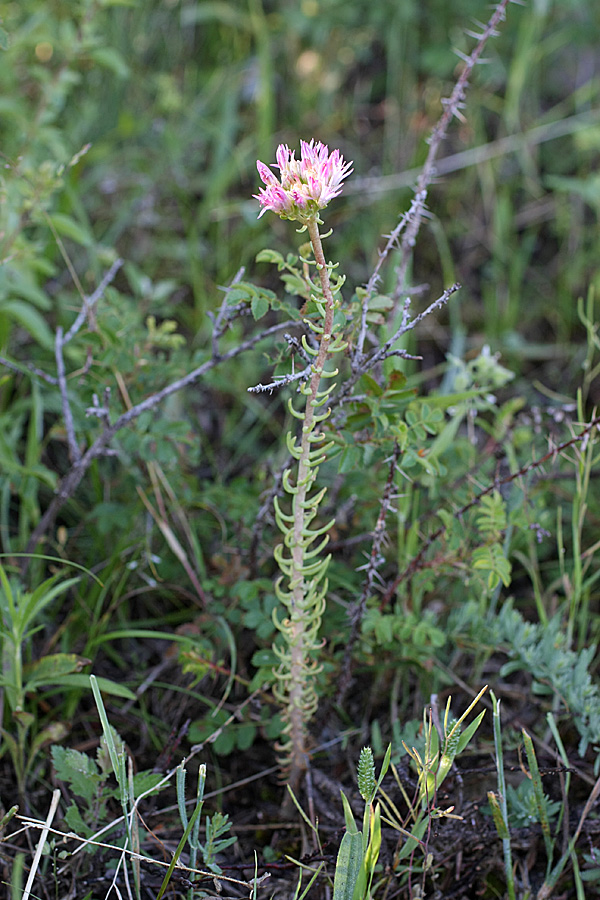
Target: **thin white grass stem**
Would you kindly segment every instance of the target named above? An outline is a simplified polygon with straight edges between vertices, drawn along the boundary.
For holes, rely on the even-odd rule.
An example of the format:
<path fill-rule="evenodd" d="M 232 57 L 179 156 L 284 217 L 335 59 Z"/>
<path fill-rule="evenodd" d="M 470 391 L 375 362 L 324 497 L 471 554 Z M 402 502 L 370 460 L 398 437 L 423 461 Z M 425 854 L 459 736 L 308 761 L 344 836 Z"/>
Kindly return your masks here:
<path fill-rule="evenodd" d="M 23 894 L 22 900 L 28 900 L 31 894 L 31 890 L 36 876 L 43 850 L 48 834 L 51 830 L 51 824 L 55 816 L 60 798 L 60 790 L 57 789 L 52 792 L 52 798 L 48 814 L 42 829 L 31 868 Z"/>
<path fill-rule="evenodd" d="M 17 817 L 23 824 L 23 830 L 32 828 L 45 830 L 47 834 L 53 834 L 64 840 L 74 840 L 80 842 L 82 847 L 88 845 L 114 851 L 131 859 L 138 859 L 143 862 L 165 868 L 169 868 L 170 862 L 159 860 L 140 853 L 136 853 L 129 848 L 95 840 L 91 838 L 85 838 L 73 832 L 66 832 L 50 827 L 44 821 L 18 816 Z M 215 878 L 215 873 L 178 864 L 176 868 L 186 872 L 211 878 Z M 227 876 L 220 875 L 218 880 L 240 885 L 247 886 L 247 882 Z M 111 823 L 107 828 L 112 827 L 122 820 L 121 816 L 120 818 Z"/>

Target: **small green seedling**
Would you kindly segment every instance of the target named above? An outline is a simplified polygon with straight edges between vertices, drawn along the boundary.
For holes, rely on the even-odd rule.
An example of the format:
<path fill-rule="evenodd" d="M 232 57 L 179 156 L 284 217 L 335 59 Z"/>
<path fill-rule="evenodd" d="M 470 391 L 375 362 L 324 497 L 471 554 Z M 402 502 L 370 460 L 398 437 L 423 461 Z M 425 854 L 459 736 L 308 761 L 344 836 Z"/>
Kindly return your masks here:
<path fill-rule="evenodd" d="M 342 791 L 342 799 L 346 828 L 346 833 L 342 839 L 338 854 L 334 883 L 334 900 L 365 900 L 369 898 L 381 847 L 381 805 L 374 803 L 375 797 L 388 770 L 391 758 L 391 744 L 387 749 L 378 779 L 375 776 L 375 768 L 371 747 L 362 748 L 357 771 L 359 791 L 365 803 L 362 830 L 358 829 L 347 797 Z"/>

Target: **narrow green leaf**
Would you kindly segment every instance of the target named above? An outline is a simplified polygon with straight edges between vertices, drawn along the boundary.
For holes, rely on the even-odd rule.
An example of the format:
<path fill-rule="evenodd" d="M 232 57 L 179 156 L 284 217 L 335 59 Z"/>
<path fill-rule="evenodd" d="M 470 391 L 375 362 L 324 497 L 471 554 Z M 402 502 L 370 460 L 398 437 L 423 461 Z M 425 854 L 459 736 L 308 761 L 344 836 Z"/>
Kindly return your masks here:
<path fill-rule="evenodd" d="M 69 216 L 61 213 L 53 213 L 49 218 L 53 226 L 58 234 L 86 247 L 92 246 L 93 240 L 92 236 L 87 232 L 84 226 Z"/>
<path fill-rule="evenodd" d="M 54 341 L 52 333 L 46 321 L 35 308 L 28 303 L 18 300 L 11 300 L 2 303 L 2 313 L 13 319 L 27 331 L 44 349 L 53 351 Z"/>
<path fill-rule="evenodd" d="M 359 833 L 356 824 L 349 802 L 344 793 L 341 792 L 342 801 L 346 828 L 349 833 L 354 834 Z"/>
<path fill-rule="evenodd" d="M 124 685 L 103 677 L 97 677 L 97 683 L 103 693 L 116 697 L 129 700 L 137 700 L 137 695 Z M 89 675 L 82 673 L 74 673 L 57 678 L 53 683 L 55 687 L 63 689 L 72 689 L 89 688 Z"/>
<path fill-rule="evenodd" d="M 528 762 L 533 785 L 535 801 L 541 826 L 546 850 L 548 871 L 552 864 L 554 852 L 554 847 L 550 830 L 550 823 L 548 818 L 547 801 L 546 797 L 544 793 L 536 755 L 532 739 L 526 731 L 522 728 L 522 733 Z"/>
<path fill-rule="evenodd" d="M 509 832 L 507 824 L 504 818 L 503 812 L 497 796 L 494 792 L 490 791 L 488 793 L 488 799 L 492 813 L 493 820 L 498 834 L 501 840 L 505 840 L 509 839 Z"/>
<path fill-rule="evenodd" d="M 459 755 L 467 746 L 480 725 L 485 713 L 484 709 L 476 718 L 464 731 L 460 736 L 457 747 L 456 755 Z"/>
<path fill-rule="evenodd" d="M 124 79 L 128 77 L 130 73 L 130 69 L 123 57 L 118 51 L 110 47 L 101 47 L 92 51 L 90 55 L 94 62 L 103 67 L 113 72 L 119 78 Z"/>
<path fill-rule="evenodd" d="M 377 783 L 376 789 L 379 789 L 384 778 L 389 768 L 391 759 L 392 746 L 393 745 L 389 744 L 384 757 L 379 776 Z"/>
<path fill-rule="evenodd" d="M 195 809 L 180 840 L 164 878 L 157 896 L 156 900 L 160 900 L 164 895 L 170 881 L 174 869 L 184 848 L 196 820 L 200 814 L 202 808 L 202 804 L 198 804 Z"/>

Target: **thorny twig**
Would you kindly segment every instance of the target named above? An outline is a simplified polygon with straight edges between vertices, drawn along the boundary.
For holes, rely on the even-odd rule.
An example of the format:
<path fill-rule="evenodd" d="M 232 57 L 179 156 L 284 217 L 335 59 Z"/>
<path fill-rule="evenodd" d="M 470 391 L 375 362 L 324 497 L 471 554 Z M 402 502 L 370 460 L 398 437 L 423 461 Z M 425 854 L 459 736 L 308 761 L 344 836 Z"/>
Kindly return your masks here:
<path fill-rule="evenodd" d="M 111 425 L 105 416 L 103 432 L 82 455 L 72 432 L 68 436 L 70 452 L 74 460 L 73 467 L 62 480 L 54 498 L 32 534 L 27 549 L 30 553 L 52 524 L 58 511 L 73 495 L 92 461 L 107 452 L 108 445 L 116 433 L 144 411 L 154 408 L 170 395 L 195 382 L 218 363 L 233 358 L 249 349 L 268 336 L 297 323 L 289 322 L 274 326 L 255 336 L 223 355 L 218 351 L 218 338 L 228 326 L 233 310 L 227 307 L 227 295 L 215 320 L 211 359 L 192 372 L 128 410 Z M 374 290 L 381 267 L 403 232 L 402 259 L 398 272 L 396 293 L 404 290 L 404 281 L 409 258 L 423 217 L 428 186 L 435 176 L 435 158 L 452 118 L 458 115 L 464 100 L 466 86 L 474 65 L 478 62 L 486 42 L 495 32 L 496 27 L 504 17 L 509 0 L 501 0 L 471 55 L 465 58 L 465 67 L 449 99 L 444 102 L 444 111 L 429 140 L 429 153 L 416 187 L 413 204 L 391 235 L 379 258 L 376 269 L 368 283 L 369 290 Z M 431 311 L 445 303 L 458 286 L 454 285 L 417 317 L 409 323 L 407 303 L 401 327 L 390 340 L 366 359 L 362 358 L 363 336 L 353 358 L 353 374 L 333 400 L 332 405 L 342 404 L 360 376 L 389 355 L 398 355 L 404 351 L 391 350 L 392 345 L 407 330 L 411 329 Z M 73 324 L 61 341 L 57 335 L 57 356 L 65 344 L 76 334 L 120 266 L 122 261 L 116 260 L 91 298 L 84 298 L 84 304 Z M 63 383 L 61 390 L 64 409 L 69 407 Z M 240 269 L 233 281 L 231 287 L 243 278 L 244 270 Z M 363 302 L 368 305 L 369 293 Z"/>
<path fill-rule="evenodd" d="M 512 153 L 517 153 L 564 136 L 569 136 L 598 125 L 600 121 L 600 110 L 596 109 L 579 113 L 534 127 L 524 132 L 509 135 L 442 157 L 435 162 L 435 178 L 479 165 L 501 157 L 505 157 Z M 421 166 L 387 175 L 363 176 L 353 176 L 352 180 L 344 187 L 344 196 L 358 195 L 357 201 L 362 206 L 378 201 L 380 195 L 414 185 L 421 171 Z M 393 240 L 388 252 L 395 247 Z M 398 226 L 402 230 L 404 226 L 401 221 Z M 384 236 L 392 240 L 392 235 Z"/>
<path fill-rule="evenodd" d="M 341 668 L 342 674 L 336 700 L 337 705 L 341 706 L 352 683 L 352 657 L 355 644 L 357 640 L 367 601 L 372 592 L 373 583 L 378 574 L 378 568 L 382 561 L 381 549 L 386 536 L 386 517 L 391 508 L 391 503 L 393 498 L 394 478 L 401 451 L 398 442 L 395 441 L 389 467 L 388 476 L 380 504 L 380 509 L 376 525 L 373 533 L 371 550 L 367 564 L 363 568 L 366 573 L 360 598 L 349 607 L 349 616 L 351 627 L 350 633 L 345 647 L 343 663 Z"/>
<path fill-rule="evenodd" d="M 487 40 L 496 33 L 495 28 L 504 18 L 507 5 L 512 0 L 501 0 L 484 30 L 471 56 L 465 59 L 465 66 L 449 99 L 444 101 L 444 110 L 429 139 L 429 152 L 423 168 L 420 173 L 410 209 L 402 215 L 398 224 L 389 236 L 383 249 L 379 252 L 376 266 L 366 286 L 366 294 L 363 300 L 360 326 L 355 347 L 351 357 L 351 374 L 338 393 L 331 398 L 331 407 L 344 403 L 360 377 L 389 355 L 402 355 L 402 351 L 392 351 L 391 346 L 407 331 L 413 328 L 429 314 L 447 302 L 449 298 L 460 286 L 456 283 L 414 319 L 409 321 L 409 297 L 415 290 L 404 286 L 406 271 L 423 216 L 428 187 L 435 175 L 435 160 L 452 118 L 458 115 L 464 100 L 467 83 L 474 66 L 480 58 Z M 388 342 L 365 358 L 364 348 L 367 332 L 367 318 L 369 302 L 381 278 L 381 270 L 393 249 L 397 247 L 401 233 L 405 234 L 402 243 L 402 258 L 396 285 L 402 285 L 402 292 L 408 294 L 400 327 Z M 260 532 L 265 519 L 269 516 L 278 487 L 274 485 L 258 512 L 253 529 L 251 559 L 255 560 Z M 280 469 L 277 481 L 280 485 L 282 471 L 290 465 L 287 457 Z M 260 388 L 273 389 L 289 382 L 280 381 Z"/>
<path fill-rule="evenodd" d="M 483 498 L 504 485 L 508 484 L 524 476 L 531 471 L 539 468 L 550 459 L 553 459 L 568 448 L 587 440 L 594 428 L 600 426 L 600 416 L 596 416 L 584 427 L 581 433 L 559 445 L 553 447 L 543 456 L 531 461 L 516 472 L 512 473 L 501 479 L 494 479 L 492 483 L 478 493 L 468 502 L 455 512 L 454 518 L 460 518 L 473 507 L 480 503 Z M 382 607 L 388 605 L 400 584 L 413 576 L 424 564 L 424 558 L 431 545 L 446 532 L 448 526 L 442 525 L 424 540 L 418 553 L 387 587 L 381 602 Z"/>
<path fill-rule="evenodd" d="M 218 339 L 226 330 L 236 311 L 227 306 L 227 296 L 232 287 L 243 278 L 244 268 L 238 271 L 226 293 L 217 318 L 208 314 L 214 324 L 211 358 L 191 372 L 130 408 L 111 424 L 108 407 L 110 388 L 105 389 L 104 404 L 100 404 L 98 397 L 94 394 L 93 405 L 85 411 L 87 415 L 96 416 L 102 424 L 103 430 L 93 443 L 82 453 L 76 439 L 72 413 L 68 396 L 66 374 L 63 355 L 63 346 L 75 337 L 121 266 L 123 261 L 119 259 L 113 263 L 92 295 L 84 300 L 84 304 L 67 333 L 63 335 L 61 327 L 57 329 L 55 341 L 55 354 L 58 378 L 53 377 L 33 367 L 27 367 L 31 373 L 54 385 L 58 385 L 60 390 L 70 458 L 73 464 L 56 489 L 54 497 L 32 533 L 24 554 L 33 554 L 38 543 L 52 526 L 60 509 L 72 497 L 92 462 L 99 457 L 113 454 L 109 446 L 116 433 L 144 412 L 156 408 L 164 399 L 197 381 L 215 366 L 249 350 L 261 341 L 298 323 L 292 320 L 276 324 L 253 336 L 228 352 L 221 354 L 218 347 Z M 15 371 L 22 372 L 22 368 L 0 357 L 0 363 Z M 26 573 L 29 566 L 29 557 L 24 555 L 21 572 Z"/>
<path fill-rule="evenodd" d="M 434 301 L 424 310 L 412 319 L 409 319 L 408 308 L 408 304 L 405 305 L 405 309 L 401 325 L 394 334 L 377 350 L 372 352 L 365 362 L 369 368 L 392 355 L 397 355 L 400 351 L 391 351 L 391 348 L 396 341 L 405 334 L 413 329 L 424 319 L 432 313 L 445 305 L 453 294 L 460 290 L 461 286 L 457 281 L 451 286 L 444 291 L 443 294 Z M 361 367 L 357 371 L 362 374 Z"/>
<path fill-rule="evenodd" d="M 459 53 L 465 64 L 450 97 L 442 100 L 444 110 L 429 139 L 429 151 L 416 185 L 414 201 L 409 214 L 409 220 L 402 237 L 401 246 L 401 261 L 397 271 L 396 285 L 394 298 L 396 301 L 405 290 L 406 273 L 425 210 L 428 188 L 436 175 L 435 162 L 441 145 L 446 136 L 451 120 L 455 117 L 460 119 L 465 99 L 468 82 L 474 66 L 481 60 L 481 56 L 488 40 L 498 34 L 497 27 L 505 18 L 507 5 L 515 0 L 500 0 L 487 24 L 478 38 L 476 46 L 468 57 Z"/>
<path fill-rule="evenodd" d="M 211 341 L 213 358 L 217 356 L 219 352 L 218 345 L 218 340 L 227 329 L 231 320 L 239 311 L 239 307 L 233 308 L 228 306 L 228 298 L 233 287 L 241 281 L 245 273 L 245 267 L 240 267 L 229 285 L 223 289 L 225 294 L 217 315 L 216 317 L 210 310 L 206 314 L 213 324 L 213 331 Z"/>
<path fill-rule="evenodd" d="M 268 384 L 264 385 L 260 383 L 247 389 L 248 393 L 257 393 L 268 392 L 272 394 L 273 391 L 289 384 L 299 381 L 306 381 L 310 377 L 312 370 L 312 361 L 299 340 L 291 335 L 286 333 L 283 337 L 287 342 L 292 354 L 292 372 L 286 375 L 274 376 L 276 380 Z M 294 372 L 294 357 L 298 353 L 307 364 L 304 369 L 298 372 Z M 310 335 L 307 335 L 307 339 L 310 339 Z"/>
<path fill-rule="evenodd" d="M 115 276 L 122 264 L 122 260 L 118 258 L 113 263 L 94 292 L 90 297 L 83 297 L 83 304 L 81 309 L 67 333 L 63 333 L 62 327 L 57 327 L 55 338 L 55 358 L 57 370 L 57 380 L 61 396 L 61 402 L 69 452 L 69 458 L 72 463 L 78 462 L 81 458 L 81 451 L 76 437 L 72 412 L 68 396 L 67 380 L 63 354 L 63 348 L 78 333 L 84 322 L 92 316 L 94 308 Z"/>
<path fill-rule="evenodd" d="M 118 257 L 113 263 L 104 276 L 95 291 L 88 297 L 83 296 L 83 306 L 69 329 L 62 340 L 63 346 L 71 341 L 81 328 L 85 321 L 93 311 L 95 306 L 103 296 L 106 289 L 112 282 L 116 274 L 124 262 Z"/>
<path fill-rule="evenodd" d="M 455 283 L 444 292 L 424 310 L 413 319 L 408 318 L 408 306 L 406 305 L 401 324 L 394 334 L 382 345 L 364 357 L 360 362 L 353 366 L 352 374 L 345 380 L 341 388 L 332 398 L 331 403 L 332 407 L 344 402 L 348 398 L 353 387 L 362 376 L 380 362 L 391 356 L 401 356 L 414 359 L 402 350 L 392 350 L 393 345 L 406 333 L 411 330 L 430 314 L 445 305 L 451 296 L 461 288 L 460 283 Z"/>
<path fill-rule="evenodd" d="M 63 347 L 65 342 L 62 327 L 58 326 L 56 331 L 55 340 L 55 358 L 57 370 L 58 384 L 61 396 L 62 409 L 66 432 L 69 451 L 69 458 L 71 462 L 76 463 L 81 457 L 81 452 L 76 438 L 73 417 L 68 395 L 66 374 L 63 353 Z"/>
<path fill-rule="evenodd" d="M 423 320 L 426 316 L 446 303 L 449 298 L 461 286 L 456 283 L 447 290 L 414 319 L 409 321 L 404 316 L 402 325 L 388 341 L 363 359 L 360 364 L 345 380 L 339 391 L 332 395 L 329 406 L 332 410 L 351 400 L 357 400 L 357 396 L 351 396 L 351 390 L 362 375 L 367 373 L 381 361 L 391 356 L 399 356 L 410 359 L 421 358 L 412 356 L 402 349 L 392 350 L 393 344 L 406 332 L 412 329 Z M 256 562 L 258 542 L 264 522 L 271 515 L 274 497 L 278 495 L 283 473 L 290 466 L 291 457 L 287 454 L 279 468 L 276 480 L 269 491 L 257 514 L 253 528 L 253 534 L 250 553 L 252 572 Z M 264 390 L 277 388 L 286 383 L 282 381 L 265 386 L 256 386 Z M 288 376 L 290 381 L 299 379 Z"/>
<path fill-rule="evenodd" d="M 35 366 L 30 364 L 17 364 L 9 360 L 2 356 L 0 356 L 0 364 L 6 368 L 19 374 L 25 374 L 34 375 L 49 384 L 56 386 L 58 383 L 58 379 L 49 375 L 42 370 Z"/>
<path fill-rule="evenodd" d="M 275 376 L 277 380 L 264 385 L 260 383 L 247 389 L 249 393 L 261 393 L 268 392 L 272 394 L 274 390 L 298 381 L 307 381 L 311 374 L 311 365 L 307 365 L 302 371 L 295 373 L 291 373 L 287 375 Z"/>
<path fill-rule="evenodd" d="M 64 363 L 62 359 L 62 348 L 75 336 L 98 301 L 103 295 L 106 288 L 113 280 L 122 263 L 122 259 L 116 259 L 111 266 L 92 295 L 83 298 L 83 306 L 68 332 L 59 338 L 58 331 L 55 341 L 55 353 L 59 377 L 57 378 L 30 364 L 25 366 L 19 365 L 0 356 L 0 365 L 16 372 L 23 373 L 25 369 L 30 373 L 40 378 L 47 383 L 54 386 L 59 385 L 61 390 L 61 395 L 63 399 L 63 414 L 65 410 L 66 382 L 61 383 L 61 370 L 64 377 Z M 74 434 L 69 439 L 69 447 L 71 458 L 76 459 Z M 68 413 L 65 417 L 65 423 L 67 423 L 69 416 Z"/>
<path fill-rule="evenodd" d="M 292 320 L 274 325 L 249 338 L 236 347 L 223 354 L 217 353 L 199 367 L 129 409 L 110 424 L 108 417 L 104 417 L 102 432 L 88 449 L 79 457 L 57 487 L 55 495 L 33 532 L 27 545 L 25 553 L 32 554 L 38 543 L 52 526 L 59 510 L 72 497 L 92 462 L 97 458 L 106 454 L 110 443 L 118 431 L 136 419 L 144 412 L 155 408 L 168 397 L 197 381 L 218 364 L 234 358 L 252 348 L 259 342 L 295 324 Z M 27 571 L 29 561 L 26 557 L 23 562 L 23 572 Z"/>
<path fill-rule="evenodd" d="M 436 159 L 441 145 L 446 136 L 452 117 L 460 118 L 460 111 L 463 107 L 467 85 L 474 66 L 479 62 L 484 48 L 490 37 L 497 35 L 497 27 L 504 19 L 508 3 L 516 0 L 501 0 L 483 31 L 478 37 L 477 44 L 469 57 L 462 56 L 465 64 L 450 97 L 442 100 L 444 110 L 428 140 L 429 148 L 427 158 L 419 173 L 410 209 L 402 215 L 397 225 L 387 237 L 386 243 L 379 253 L 375 268 L 367 283 L 361 316 L 361 323 L 353 365 L 360 366 L 367 332 L 367 315 L 370 300 L 381 278 L 380 273 L 392 250 L 400 246 L 401 260 L 396 275 L 396 285 L 393 298 L 395 306 L 401 295 L 411 291 L 406 284 L 406 273 L 426 208 L 428 188 L 436 176 Z"/>
<path fill-rule="evenodd" d="M 356 347 L 352 355 L 351 364 L 352 374 L 344 383 L 341 389 L 331 400 L 331 407 L 343 403 L 360 377 L 388 356 L 408 355 L 401 350 L 391 350 L 393 344 L 430 314 L 447 303 L 452 294 L 461 288 L 456 282 L 411 321 L 409 317 L 410 292 L 404 286 L 406 271 L 424 213 L 428 187 L 435 175 L 435 159 L 453 116 L 457 117 L 464 101 L 466 87 L 473 68 L 480 58 L 487 40 L 496 33 L 496 26 L 504 19 L 506 7 L 511 0 L 501 0 L 484 30 L 472 54 L 465 59 L 465 66 L 450 97 L 443 101 L 444 111 L 430 137 L 428 156 L 419 177 L 410 209 L 402 216 L 399 223 L 389 236 L 386 245 L 379 254 L 376 266 L 368 282 L 362 309 L 361 322 Z M 402 293 L 409 293 L 405 301 L 401 325 L 387 342 L 366 357 L 363 353 L 367 330 L 367 315 L 369 301 L 380 279 L 380 272 L 392 249 L 397 246 L 402 231 L 404 235 L 401 243 L 402 259 L 397 275 L 395 299 Z"/>
<path fill-rule="evenodd" d="M 276 472 L 271 487 L 268 491 L 257 513 L 252 529 L 252 533 L 249 551 L 249 564 L 252 577 L 256 577 L 258 564 L 258 550 L 265 522 L 273 522 L 274 518 L 273 507 L 275 496 L 279 496 L 282 488 L 282 482 L 284 473 L 290 466 L 292 458 L 288 453 L 285 459 Z"/>
<path fill-rule="evenodd" d="M 85 412 L 87 417 L 95 416 L 109 425 L 109 411 L 111 391 L 110 386 L 106 386 L 104 389 L 103 405 L 100 405 L 99 398 L 95 392 L 92 396 L 92 406 L 86 408 Z"/>
<path fill-rule="evenodd" d="M 389 254 L 397 245 L 400 234 L 406 226 L 411 216 L 416 210 L 416 198 L 413 198 L 410 209 L 401 216 L 398 224 L 389 235 L 383 235 L 388 238 L 386 244 L 382 250 L 378 251 L 378 260 L 366 286 L 366 294 L 362 302 L 361 323 L 356 344 L 356 350 L 353 357 L 353 368 L 361 364 L 367 332 L 367 318 L 370 300 L 374 293 L 381 279 L 380 272 Z"/>

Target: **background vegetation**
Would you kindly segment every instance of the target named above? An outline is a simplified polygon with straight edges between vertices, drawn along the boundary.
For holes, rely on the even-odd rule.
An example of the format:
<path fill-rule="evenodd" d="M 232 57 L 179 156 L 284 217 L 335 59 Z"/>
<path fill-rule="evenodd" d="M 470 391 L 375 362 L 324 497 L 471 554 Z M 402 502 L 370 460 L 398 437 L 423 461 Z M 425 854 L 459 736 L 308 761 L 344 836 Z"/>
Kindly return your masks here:
<path fill-rule="evenodd" d="M 328 214 L 328 253 L 348 276 L 343 295 L 352 303 L 377 264 L 377 249 L 405 211 L 434 126 L 487 9 L 481 0 L 352 0 L 205 2 L 201 0 L 22 0 L 4 4 L 0 82 L 0 149 L 3 159 L 0 240 L 0 538 L 2 561 L 3 698 L 0 800 L 23 815 L 45 820 L 53 788 L 63 791 L 55 825 L 89 838 L 199 745 L 187 766 L 195 781 L 198 761 L 207 765 L 207 820 L 183 856 L 243 881 L 254 876 L 254 860 L 289 892 L 298 875 L 283 854 L 333 868 L 344 821 L 338 785 L 352 792 L 358 751 L 366 742 L 381 757 L 388 743 L 405 796 L 389 774 L 383 785 L 406 828 L 418 774 L 402 744 L 424 748 L 423 708 L 465 710 L 486 683 L 499 699 L 508 785 L 499 790 L 492 707 L 449 778 L 435 808 L 454 806 L 463 819 L 429 819 L 425 854 L 405 853 L 403 837 L 388 826 L 372 896 L 539 896 L 552 878 L 570 898 L 600 881 L 596 821 L 589 815 L 598 787 L 600 743 L 597 445 L 598 358 L 600 91 L 600 12 L 593 0 L 534 0 L 513 6 L 473 76 L 466 103 L 445 144 L 409 273 L 415 314 L 457 280 L 463 288 L 407 337 L 402 349 L 422 359 L 390 361 L 359 384 L 352 402 L 332 419 L 336 451 L 321 473 L 329 489 L 322 516 L 335 516 L 311 789 L 299 802 L 320 818 L 321 845 L 301 839 L 305 822 L 281 823 L 274 746 L 282 726 L 271 693 L 276 528 L 270 492 L 285 459 L 286 393 L 249 394 L 247 388 L 290 370 L 289 350 L 280 333 L 217 365 L 213 353 L 214 319 L 236 274 L 279 298 L 257 323 L 247 297 L 218 342 L 221 357 L 302 306 L 273 266 L 254 261 L 264 247 L 295 254 L 302 240 L 289 222 L 258 214 L 256 158 L 272 163 L 277 145 L 316 137 L 354 161 L 354 174 Z M 163 877 L 148 866 L 125 888 L 113 852 L 82 853 L 64 861 L 65 844 L 49 835 L 34 888 L 38 896 L 105 897 L 114 883 L 144 897 L 156 896 Z M 206 375 L 138 417 L 112 438 L 109 455 L 98 455 L 42 535 L 35 533 L 61 482 L 105 427 L 143 399 L 206 363 Z M 168 862 L 187 824 L 170 780 L 159 798 L 148 798 L 136 840 L 147 856 Z M 2 845 L 3 879 L 22 897 L 39 832 L 13 817 Z M 66 423 L 56 345 L 99 284 L 101 296 L 62 350 L 73 424 Z M 387 482 L 394 493 L 367 592 L 364 571 Z M 395 321 L 387 316 L 399 255 L 392 253 L 381 282 L 380 332 L 393 334 Z M 542 782 L 521 752 L 524 728 L 534 738 Z M 172 879 L 171 897 L 213 891 Z M 92 671 L 103 691 L 104 724 L 89 686 Z M 135 775 L 112 778 L 126 758 L 135 760 Z M 499 821 L 489 791 L 509 802 Z M 328 889 L 324 870 L 311 888 L 315 896 Z M 124 839 L 117 821 L 109 842 Z"/>

